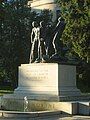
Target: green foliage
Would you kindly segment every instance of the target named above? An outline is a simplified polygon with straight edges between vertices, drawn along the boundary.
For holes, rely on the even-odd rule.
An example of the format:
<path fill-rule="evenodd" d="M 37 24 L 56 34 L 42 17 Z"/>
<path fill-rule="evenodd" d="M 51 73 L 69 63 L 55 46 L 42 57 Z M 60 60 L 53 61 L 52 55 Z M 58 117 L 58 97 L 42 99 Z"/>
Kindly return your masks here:
<path fill-rule="evenodd" d="M 38 25 L 40 22 L 40 21 L 44 21 L 47 25 L 47 23 L 52 21 L 52 11 L 48 10 L 49 9 L 44 9 L 43 11 L 42 9 L 40 13 L 36 13 L 36 15 L 34 19 L 36 22 L 37 20 Z"/>
<path fill-rule="evenodd" d="M 46 22 L 47 22 L 50 20 L 49 11 L 47 10 L 42 11 L 40 15 L 35 12 L 32 12 L 30 7 L 27 6 L 27 0 L 14 0 L 11 2 L 0 2 L 0 81 L 0 85 L 2 85 L 1 83 L 3 82 L 7 82 L 7 81 L 11 82 L 11 86 L 15 88 L 17 86 L 18 72 L 18 66 L 22 64 L 23 63 L 28 63 L 29 61 L 29 56 L 31 47 L 30 38 L 31 31 L 32 27 L 32 21 L 33 21 L 37 20 L 38 24 L 41 20 L 45 20 L 41 18 L 45 18 Z"/>
<path fill-rule="evenodd" d="M 89 0 L 81 0 L 83 1 L 79 0 L 56 0 L 58 1 L 60 5 L 61 11 L 62 16 L 65 18 L 66 22 L 67 23 L 66 28 L 64 32 L 63 37 L 64 42 L 71 46 L 72 46 L 71 52 L 74 54 L 76 54 L 82 59 L 88 62 L 90 61 L 88 61 L 89 55 L 89 49 L 90 51 L 89 43 L 90 35 L 89 37 L 90 30 L 89 32 L 90 22 L 90 9 L 89 11 L 90 4 Z"/>
<path fill-rule="evenodd" d="M 40 22 L 41 20 L 45 21 L 45 23 L 51 22 L 52 18 L 52 12 L 49 10 L 44 9 L 44 10 L 41 11 L 40 18 Z"/>
<path fill-rule="evenodd" d="M 8 78 L 7 77 L 7 73 L 6 73 L 5 69 L 0 69 L 0 80 L 4 79 Z M 1 82 L 2 81 L 0 81 L 0 82 Z"/>
<path fill-rule="evenodd" d="M 0 78 L 1 82 L 2 80 L 4 81 L 9 79 L 14 83 L 16 84 L 17 80 L 17 67 L 22 63 L 27 61 L 27 57 L 29 53 L 28 50 L 31 47 L 29 46 L 28 46 L 30 42 L 29 39 L 29 35 L 28 35 L 30 31 L 31 27 L 31 16 L 33 16 L 32 19 L 34 18 L 33 13 L 31 13 L 31 8 L 26 7 L 25 3 L 27 2 L 25 0 L 19 1 L 17 0 L 17 1 L 10 3 L 4 2 L 0 3 L 1 8 L 2 6 L 2 11 L 5 11 L 2 14 L 1 18 L 0 16 L 0 34 L 1 32 L 0 39 L 0 63 L 1 61 L 0 72 L 1 70 Z M 24 53 L 26 52 L 27 54 Z"/>
<path fill-rule="evenodd" d="M 81 65 L 77 67 L 78 71 L 78 78 L 79 80 L 83 80 L 83 83 L 87 83 L 83 85 L 85 85 L 89 87 L 90 87 L 88 83 L 90 83 L 89 73 L 90 73 L 89 65 L 90 61 L 90 53 L 89 55 L 90 49 L 90 28 L 89 30 L 90 26 L 90 0 L 57 0 L 58 4 L 60 5 L 61 15 L 62 16 L 65 18 L 66 23 L 66 27 L 62 37 L 63 41 L 66 45 L 70 47 L 70 51 L 69 51 L 70 53 L 69 54 L 73 56 L 75 56 L 80 59 L 82 60 L 82 64 Z M 79 76 L 81 75 L 82 77 Z"/>

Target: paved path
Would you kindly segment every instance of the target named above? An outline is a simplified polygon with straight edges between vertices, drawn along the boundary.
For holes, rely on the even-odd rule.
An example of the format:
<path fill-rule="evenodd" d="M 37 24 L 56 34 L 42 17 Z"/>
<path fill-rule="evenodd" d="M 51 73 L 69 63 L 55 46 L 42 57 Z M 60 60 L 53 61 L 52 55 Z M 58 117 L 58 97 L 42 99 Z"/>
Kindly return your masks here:
<path fill-rule="evenodd" d="M 60 116 L 47 117 L 41 118 L 43 117 L 37 118 L 6 118 L 0 117 L 0 120 L 90 120 L 90 116 L 71 116 L 73 117 L 68 116 L 68 117 L 60 115 Z"/>

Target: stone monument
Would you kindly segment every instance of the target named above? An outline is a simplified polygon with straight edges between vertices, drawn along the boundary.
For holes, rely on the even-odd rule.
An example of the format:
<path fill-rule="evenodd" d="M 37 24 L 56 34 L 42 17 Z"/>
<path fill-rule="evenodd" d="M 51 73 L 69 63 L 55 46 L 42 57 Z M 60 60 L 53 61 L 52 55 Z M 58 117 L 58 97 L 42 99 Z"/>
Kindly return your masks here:
<path fill-rule="evenodd" d="M 9 108 L 11 110 L 15 108 L 17 109 L 19 106 L 20 110 L 23 106 L 24 103 L 24 110 L 27 111 L 27 105 L 29 111 L 29 103 L 31 109 L 31 100 L 34 100 L 35 105 L 36 103 L 42 106 L 47 106 L 56 110 L 57 109 L 66 112 L 70 114 L 78 114 L 79 109 L 78 107 L 78 103 L 74 101 L 81 100 L 86 99 L 86 98 L 82 96 L 80 91 L 81 90 L 77 89 L 76 82 L 76 66 L 75 62 L 68 62 L 68 60 L 63 59 L 61 55 L 61 51 L 59 51 L 61 46 L 59 45 L 57 40 L 58 36 L 57 37 L 59 30 L 58 30 L 59 28 L 61 32 L 59 37 L 62 37 L 61 36 L 65 27 L 65 25 L 63 21 L 59 22 L 56 26 L 57 29 L 53 38 L 55 46 L 54 45 L 55 50 L 55 54 L 50 57 L 47 57 L 47 52 L 45 53 L 43 57 L 43 51 L 40 55 L 42 55 L 38 57 L 38 52 L 41 48 L 39 47 L 43 47 L 40 45 L 41 39 L 42 38 L 43 39 L 43 43 L 47 36 L 46 31 L 43 31 L 43 35 L 42 36 L 41 28 L 37 27 L 34 23 L 35 26 L 32 27 L 34 27 L 31 34 L 35 33 L 34 38 L 35 39 L 31 39 L 32 41 L 32 46 L 30 58 L 34 58 L 34 47 L 36 43 L 37 49 L 36 51 L 37 57 L 35 55 L 35 59 L 31 62 L 31 60 L 29 64 L 21 64 L 23 65 L 19 66 L 18 80 L 18 85 L 17 89 L 15 89 L 13 94 L 8 95 L 4 95 L 3 98 L 4 104 L 7 109 Z M 64 25 L 63 31 L 61 27 L 63 26 Z M 87 99 L 90 99 L 90 97 L 87 97 Z M 37 61 L 38 61 L 38 63 L 34 62 Z M 44 100 L 44 104 L 43 102 Z M 12 106 L 11 104 L 12 102 Z"/>
<path fill-rule="evenodd" d="M 16 94 L 18 93 L 19 95 L 22 94 L 22 96 L 28 96 L 29 99 L 45 100 L 56 101 L 64 100 L 65 97 L 70 97 L 78 96 L 80 95 L 80 91 L 77 89 L 76 84 L 76 66 L 72 65 L 67 65 L 55 63 L 34 63 L 32 64 L 24 64 L 19 67 L 19 81 L 18 88 L 13 92 Z"/>
<path fill-rule="evenodd" d="M 44 45 L 45 40 L 47 37 L 47 29 L 44 22 L 40 22 L 40 26 L 41 27 L 37 26 L 36 22 L 33 22 L 33 26 L 31 36 L 31 40 L 32 44 L 31 53 L 30 57 L 35 58 L 34 60 L 28 64 L 23 64 L 19 67 L 18 82 L 18 87 L 14 92 L 15 95 L 19 95 L 19 97 L 22 97 L 27 96 L 28 99 L 44 100 L 51 101 L 61 101 L 66 99 L 69 97 L 73 97 L 73 101 L 74 100 L 74 96 L 80 96 L 80 92 L 81 93 L 79 89 L 77 89 L 76 84 L 76 68 L 75 64 L 71 64 L 64 61 L 63 63 L 63 58 L 61 61 L 61 56 L 59 59 L 58 55 L 59 57 L 61 54 L 61 50 L 60 52 L 62 46 L 58 44 L 59 39 L 57 38 L 61 38 L 63 32 L 65 28 L 65 26 L 64 19 L 62 19 L 61 16 L 58 20 L 58 22 L 54 31 L 54 37 L 52 41 L 54 44 L 55 54 L 51 56 L 53 56 L 53 57 L 48 57 L 48 63 L 44 56 L 47 56 L 46 47 L 43 48 Z M 34 50 L 36 43 L 37 45 L 36 47 L 37 49 L 34 53 Z M 36 51 L 37 57 L 36 59 L 36 56 L 34 57 L 34 54 Z M 34 33 L 34 37 L 32 40 L 33 32 Z M 52 62 L 52 58 L 53 58 L 53 64 Z M 43 49 L 44 49 L 45 52 L 43 52 Z M 42 45 L 43 43 L 43 47 Z M 58 57 L 58 59 L 56 58 Z"/>

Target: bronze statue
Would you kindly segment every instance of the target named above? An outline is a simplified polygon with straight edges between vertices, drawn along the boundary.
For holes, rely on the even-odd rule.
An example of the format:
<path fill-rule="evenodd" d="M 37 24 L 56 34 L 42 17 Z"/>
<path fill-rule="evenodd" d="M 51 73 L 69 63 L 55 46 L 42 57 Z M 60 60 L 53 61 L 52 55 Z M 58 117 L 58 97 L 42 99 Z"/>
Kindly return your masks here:
<path fill-rule="evenodd" d="M 62 36 L 62 34 L 65 28 L 66 24 L 63 18 L 61 17 L 59 17 L 58 20 L 58 22 L 54 30 L 54 32 L 53 45 L 55 50 L 55 54 L 60 54 L 62 50 L 63 46 L 62 40 L 61 42 L 60 39 Z"/>
<path fill-rule="evenodd" d="M 55 52 L 55 54 L 53 54 L 50 58 L 51 61 L 59 62 L 60 61 L 65 61 L 66 59 L 63 55 L 63 43 L 61 39 L 62 35 L 66 25 L 64 18 L 60 17 L 58 19 L 58 23 L 57 23 L 55 28 L 54 31 L 53 44 Z"/>
<path fill-rule="evenodd" d="M 50 25 L 51 24 L 47 24 L 43 21 L 40 22 L 40 26 L 38 26 L 36 22 L 33 22 L 32 25 L 33 26 L 31 34 L 31 41 L 32 45 L 30 57 L 30 63 L 35 62 L 37 63 L 45 61 L 47 62 L 47 61 L 51 62 L 48 60 L 63 60 L 63 55 L 62 57 L 63 51 L 63 44 L 61 39 L 63 31 L 64 31 L 66 24 L 63 18 L 61 17 L 59 17 L 58 20 L 58 22 L 53 32 L 53 36 L 55 37 L 52 37 L 52 27 L 48 25 Z M 52 42 L 54 47 L 55 52 L 53 55 L 52 54 L 50 58 L 49 51 L 51 51 L 50 45 L 52 45 Z"/>
<path fill-rule="evenodd" d="M 45 43 L 46 33 L 46 29 L 44 21 L 41 21 L 40 24 L 39 31 L 40 35 L 39 33 L 39 38 L 38 51 L 38 57 L 35 62 L 39 63 L 37 62 L 41 62 L 45 59 L 43 58 L 46 54 Z"/>
<path fill-rule="evenodd" d="M 50 22 L 48 22 L 46 27 L 46 31 L 45 44 L 46 52 L 46 56 L 50 57 L 52 54 L 52 45 L 53 47 L 52 42 L 52 23 Z"/>
<path fill-rule="evenodd" d="M 39 38 L 40 34 L 39 36 L 40 33 L 39 28 L 36 22 L 34 22 L 36 21 L 32 22 L 32 25 L 33 29 L 32 27 L 31 38 L 31 42 L 32 44 L 30 56 L 30 63 L 34 62 L 38 56 L 39 42 Z"/>

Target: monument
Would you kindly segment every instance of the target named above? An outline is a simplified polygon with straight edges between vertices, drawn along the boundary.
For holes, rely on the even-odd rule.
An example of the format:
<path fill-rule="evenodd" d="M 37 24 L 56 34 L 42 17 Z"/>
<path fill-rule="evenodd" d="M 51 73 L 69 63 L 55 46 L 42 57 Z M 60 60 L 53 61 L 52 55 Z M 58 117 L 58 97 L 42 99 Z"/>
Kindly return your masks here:
<path fill-rule="evenodd" d="M 75 114 L 78 113 L 78 104 L 74 101 L 81 100 L 85 100 L 86 98 L 82 96 L 80 91 L 81 90 L 77 89 L 76 82 L 76 63 L 72 61 L 70 61 L 63 56 L 62 57 L 63 46 L 59 44 L 58 44 L 60 39 L 61 41 L 61 37 L 65 28 L 65 24 L 64 19 L 60 17 L 58 22 L 54 31 L 52 43 L 54 45 L 55 53 L 50 56 L 47 53 L 47 47 L 45 43 L 46 42 L 47 34 L 48 27 L 44 25 L 45 26 L 41 25 L 45 23 L 41 22 L 40 23 L 41 26 L 37 25 L 35 21 L 31 24 L 33 25 L 31 36 L 32 45 L 29 64 L 21 64 L 23 65 L 19 66 L 18 80 L 18 85 L 17 89 L 15 89 L 14 93 L 10 95 L 5 95 L 3 96 L 5 108 L 9 108 L 11 104 L 12 103 L 13 107 L 12 105 L 11 109 L 20 107 L 24 105 L 24 109 L 25 111 L 29 110 L 29 103 L 31 106 L 31 100 L 37 101 L 37 104 L 46 106 L 52 107 L 53 109 L 57 109 L 71 114 Z M 58 37 L 58 33 L 59 35 L 59 40 Z M 90 97 L 87 97 L 88 100 Z M 15 106 L 18 105 L 18 107 Z M 65 104 L 66 106 L 66 107 L 64 106 Z M 34 38 L 33 36 L 34 33 Z M 43 28 L 44 26 L 44 30 Z M 35 53 L 34 51 L 35 49 Z M 44 100 L 44 104 L 43 102 Z"/>
<path fill-rule="evenodd" d="M 66 23 L 65 23 L 63 18 L 59 17 L 58 19 L 58 23 L 57 23 L 55 28 L 53 31 L 53 38 L 52 43 L 54 47 L 55 51 L 55 53 L 51 56 L 50 57 L 47 53 L 47 42 L 50 39 L 46 40 L 48 38 L 47 35 L 48 27 L 49 26 L 45 25 L 44 21 L 41 21 L 40 24 L 41 25 L 37 25 L 36 21 L 33 22 L 32 25 L 33 26 L 31 34 L 31 42 L 32 44 L 30 58 L 30 63 L 28 64 L 23 64 L 19 67 L 18 80 L 18 88 L 14 90 L 14 95 L 16 95 L 19 97 L 24 98 L 24 96 L 27 96 L 28 99 L 45 100 L 50 101 L 63 101 L 71 97 L 74 101 L 74 96 L 80 96 L 80 92 L 81 93 L 79 89 L 77 89 L 76 84 L 76 65 L 72 63 L 69 63 L 63 59 L 62 54 L 61 54 L 63 49 L 61 44 L 59 44 L 61 37 L 65 28 Z M 12 97 L 14 97 L 13 95 Z"/>
<path fill-rule="evenodd" d="M 34 31 L 34 40 L 32 40 L 32 32 L 31 35 L 31 41 L 34 41 L 34 44 L 32 44 L 32 48 L 35 46 L 35 42 L 39 43 L 38 44 L 36 47 L 37 58 L 32 55 L 33 58 L 36 58 L 33 61 L 28 64 L 22 64 L 19 68 L 19 79 L 18 88 L 13 92 L 16 94 L 22 94 L 23 98 L 26 95 L 29 99 L 46 100 L 57 101 L 61 101 L 71 96 L 71 97 L 78 96 L 80 95 L 80 91 L 76 86 L 76 68 L 75 64 L 69 63 L 63 59 L 61 54 L 62 50 L 63 49 L 61 44 L 59 44 L 60 39 L 65 28 L 65 24 L 64 19 L 60 17 L 59 19 L 58 17 L 58 22 L 53 32 L 53 35 L 54 37 L 52 41 L 55 50 L 55 54 L 53 54 L 50 58 L 47 54 L 45 45 L 47 36 L 47 31 L 48 29 L 43 21 L 40 22 L 40 27 L 36 26 L 31 30 Z M 33 48 L 32 50 L 31 48 L 31 54 L 34 53 L 35 53 Z"/>

